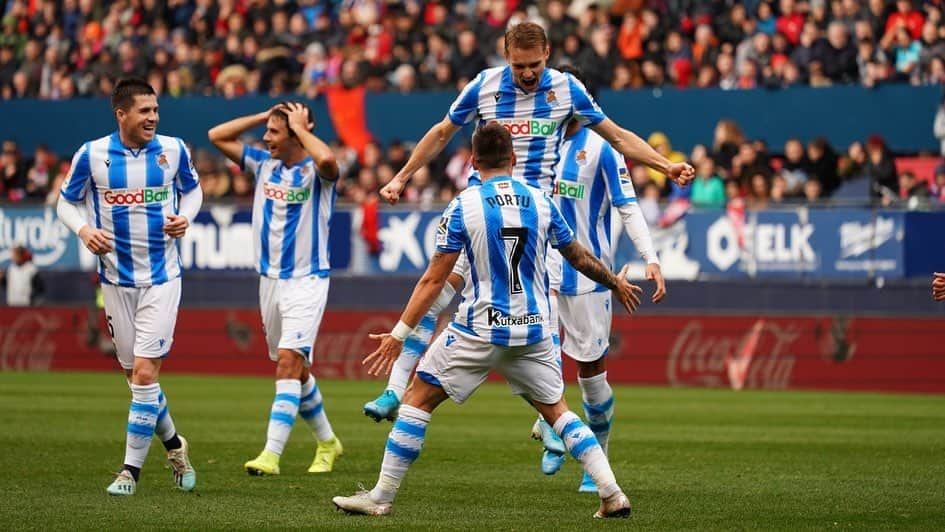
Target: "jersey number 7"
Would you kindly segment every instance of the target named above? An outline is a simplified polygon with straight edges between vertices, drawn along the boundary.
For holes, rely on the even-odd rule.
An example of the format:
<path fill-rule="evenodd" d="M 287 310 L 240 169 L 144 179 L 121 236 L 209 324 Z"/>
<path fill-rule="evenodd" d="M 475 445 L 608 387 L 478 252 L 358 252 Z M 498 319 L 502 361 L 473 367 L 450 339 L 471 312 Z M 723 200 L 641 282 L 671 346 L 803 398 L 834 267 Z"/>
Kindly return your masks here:
<path fill-rule="evenodd" d="M 511 240 L 513 244 L 509 258 L 509 277 L 510 294 L 518 294 L 523 292 L 519 270 L 519 266 L 524 253 L 526 244 L 528 237 L 528 229 L 521 227 L 503 227 L 500 232 L 501 238 L 506 241 Z"/>

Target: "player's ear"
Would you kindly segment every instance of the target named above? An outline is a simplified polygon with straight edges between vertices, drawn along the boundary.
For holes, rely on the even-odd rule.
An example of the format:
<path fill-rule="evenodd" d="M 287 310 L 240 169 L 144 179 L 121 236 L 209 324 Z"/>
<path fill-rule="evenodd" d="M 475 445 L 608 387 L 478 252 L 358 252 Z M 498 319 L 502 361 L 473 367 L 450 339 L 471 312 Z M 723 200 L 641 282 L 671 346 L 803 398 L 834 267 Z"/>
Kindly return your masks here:
<path fill-rule="evenodd" d="M 511 155 L 510 164 L 509 168 L 511 174 L 511 170 L 514 169 L 517 163 L 516 155 L 514 151 L 513 151 Z"/>

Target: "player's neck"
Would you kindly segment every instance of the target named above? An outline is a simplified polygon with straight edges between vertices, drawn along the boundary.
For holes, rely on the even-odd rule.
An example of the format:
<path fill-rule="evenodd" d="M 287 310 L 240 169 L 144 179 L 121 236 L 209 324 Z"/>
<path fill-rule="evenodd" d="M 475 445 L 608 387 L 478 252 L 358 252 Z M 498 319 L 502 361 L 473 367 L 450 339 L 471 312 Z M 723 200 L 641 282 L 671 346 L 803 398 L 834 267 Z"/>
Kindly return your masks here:
<path fill-rule="evenodd" d="M 145 142 L 139 142 L 133 141 L 129 138 L 127 134 L 119 130 L 119 138 L 122 145 L 127 148 L 134 150 L 139 150 L 145 147 L 149 143 Z"/>
<path fill-rule="evenodd" d="M 480 178 L 484 182 L 493 178 L 510 176 L 511 174 L 510 169 L 479 169 Z"/>
<path fill-rule="evenodd" d="M 290 167 L 294 166 L 300 163 L 305 160 L 309 156 L 305 150 L 300 148 L 300 149 L 293 150 L 289 153 L 285 157 L 281 159 L 284 165 Z"/>

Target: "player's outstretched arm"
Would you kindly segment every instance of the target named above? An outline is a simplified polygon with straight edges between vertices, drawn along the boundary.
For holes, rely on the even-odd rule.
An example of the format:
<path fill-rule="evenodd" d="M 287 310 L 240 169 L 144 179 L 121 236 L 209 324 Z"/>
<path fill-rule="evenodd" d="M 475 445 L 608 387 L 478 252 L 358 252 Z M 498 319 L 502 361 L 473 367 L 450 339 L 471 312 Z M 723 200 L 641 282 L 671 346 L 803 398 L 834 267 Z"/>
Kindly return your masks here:
<path fill-rule="evenodd" d="M 398 323 L 390 333 L 368 335 L 373 339 L 382 340 L 377 350 L 365 357 L 361 364 L 368 365 L 368 373 L 372 375 L 388 375 L 393 364 L 399 356 L 407 335 L 417 326 L 424 315 L 428 312 L 442 290 L 459 256 L 459 252 L 447 253 L 436 251 L 433 256 L 427 269 L 417 284 Z"/>
<path fill-rule="evenodd" d="M 568 244 L 558 249 L 561 254 L 574 268 L 593 280 L 611 289 L 628 313 L 632 313 L 640 304 L 639 294 L 643 292 L 639 286 L 630 283 L 627 279 L 628 266 L 624 266 L 619 274 L 615 274 L 594 255 L 575 240 L 573 240 Z"/>
<path fill-rule="evenodd" d="M 646 278 L 657 285 L 651 300 L 655 303 L 659 303 L 666 295 L 666 288 L 660 265 L 650 232 L 638 203 L 633 202 L 621 205 L 617 208 L 622 220 L 626 232 L 633 242 L 636 248 L 647 263 L 646 270 Z"/>
<path fill-rule="evenodd" d="M 666 175 L 680 186 L 686 186 L 695 178 L 694 168 L 687 163 L 673 163 L 654 149 L 646 142 L 634 133 L 619 126 L 608 117 L 599 123 L 591 126 L 593 130 L 602 136 L 619 152 L 625 157 L 643 164 Z"/>
<path fill-rule="evenodd" d="M 427 164 L 442 151 L 461 127 L 453 123 L 448 116 L 441 121 L 434 125 L 421 139 L 411 154 L 404 166 L 380 192 L 381 197 L 392 205 L 398 202 L 400 195 L 407 183 L 415 172 Z"/>
<path fill-rule="evenodd" d="M 329 146 L 312 133 L 316 125 L 313 117 L 309 116 L 309 109 L 297 102 L 289 102 L 281 106 L 288 118 L 288 124 L 299 140 L 303 148 L 312 158 L 317 168 L 320 177 L 333 181 L 338 178 L 339 171 L 334 153 Z"/>
<path fill-rule="evenodd" d="M 271 110 L 266 111 L 252 115 L 248 115 L 225 122 L 214 127 L 208 131 L 208 137 L 211 143 L 232 161 L 237 164 L 242 164 L 243 143 L 237 139 L 245 132 L 255 127 L 265 124 Z"/>

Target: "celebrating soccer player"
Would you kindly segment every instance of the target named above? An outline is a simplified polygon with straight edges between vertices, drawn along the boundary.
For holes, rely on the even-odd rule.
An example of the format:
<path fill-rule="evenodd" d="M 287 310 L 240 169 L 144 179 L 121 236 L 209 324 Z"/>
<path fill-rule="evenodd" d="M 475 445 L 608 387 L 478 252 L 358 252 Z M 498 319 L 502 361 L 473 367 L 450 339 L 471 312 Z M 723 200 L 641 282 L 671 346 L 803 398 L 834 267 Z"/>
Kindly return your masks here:
<path fill-rule="evenodd" d="M 271 360 L 276 362 L 276 390 L 271 409 L 265 448 L 258 457 L 245 463 L 244 468 L 252 475 L 276 475 L 280 473 L 279 460 L 298 414 L 308 423 L 317 441 L 316 455 L 308 471 L 312 473 L 329 473 L 343 449 L 328 420 L 318 386 L 310 370 L 316 336 L 325 307 L 329 285 L 329 224 L 335 199 L 338 168 L 331 149 L 313 133 L 314 120 L 309 109 L 301 103 L 287 102 L 264 112 L 235 119 L 209 130 L 210 141 L 231 160 L 256 175 L 256 187 L 252 220 L 256 268 L 260 275 L 260 307 Z M 264 124 L 266 129 L 263 139 L 269 149 L 265 151 L 246 145 L 238 139 L 245 131 Z"/>
<path fill-rule="evenodd" d="M 551 199 L 537 189 L 511 177 L 516 161 L 511 134 L 500 124 L 486 124 L 473 136 L 473 163 L 484 183 L 461 193 L 445 210 L 436 238 L 436 252 L 391 334 L 372 335 L 382 340 L 379 348 L 364 359 L 373 375 L 389 371 L 406 339 L 437 297 L 462 250 L 466 251 L 471 279 L 465 286 L 461 305 L 452 323 L 433 343 L 405 397 L 388 438 L 378 482 L 372 490 L 333 499 L 334 504 L 347 512 L 374 515 L 387 515 L 406 471 L 419 455 L 433 410 L 448 397 L 460 404 L 470 397 L 494 368 L 507 379 L 514 393 L 525 396 L 554 428 L 597 486 L 602 503 L 594 517 L 629 517 L 630 502 L 620 488 L 603 451 L 592 431 L 569 409 L 563 398 L 563 383 L 551 334 L 552 323 L 545 254 L 549 243 L 580 272 L 611 289 L 629 313 L 638 305 L 640 288 L 628 283 L 624 270 L 617 276 L 575 240 L 572 232 Z"/>
<path fill-rule="evenodd" d="M 133 495 L 154 434 L 163 441 L 177 485 L 186 492 L 194 489 L 197 477 L 188 457 L 188 442 L 177 433 L 158 379 L 162 362 L 171 349 L 181 293 L 181 274 L 177 244 L 202 204 L 202 192 L 188 151 L 182 139 L 155 134 L 159 116 L 155 90 L 140 79 L 123 79 L 116 84 L 111 101 L 119 131 L 84 144 L 73 157 L 70 175 L 63 184 L 57 206 L 59 218 L 99 260 L 99 271 L 108 327 L 117 349 L 118 360 L 125 372 L 132 395 L 127 426 L 124 466 L 107 490 L 110 495 Z"/>

